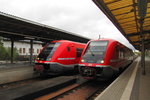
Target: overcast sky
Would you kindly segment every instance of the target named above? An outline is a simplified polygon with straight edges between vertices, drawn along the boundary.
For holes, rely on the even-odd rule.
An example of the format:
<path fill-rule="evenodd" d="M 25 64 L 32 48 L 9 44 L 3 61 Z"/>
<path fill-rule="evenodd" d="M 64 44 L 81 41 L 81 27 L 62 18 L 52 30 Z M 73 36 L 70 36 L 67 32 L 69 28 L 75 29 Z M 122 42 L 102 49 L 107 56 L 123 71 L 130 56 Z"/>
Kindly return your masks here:
<path fill-rule="evenodd" d="M 132 47 L 129 43 L 121 34 L 111 22 L 100 10 L 94 3 L 92 0 L 0 0 L 0 11 L 23 18 L 34 21 L 40 23 L 44 24 L 57 28 L 62 29 L 66 31 L 71 32 L 87 37 L 91 39 L 98 39 L 98 38 L 100 34 L 102 38 L 109 38 L 117 40 L 129 47 L 131 48 Z"/>

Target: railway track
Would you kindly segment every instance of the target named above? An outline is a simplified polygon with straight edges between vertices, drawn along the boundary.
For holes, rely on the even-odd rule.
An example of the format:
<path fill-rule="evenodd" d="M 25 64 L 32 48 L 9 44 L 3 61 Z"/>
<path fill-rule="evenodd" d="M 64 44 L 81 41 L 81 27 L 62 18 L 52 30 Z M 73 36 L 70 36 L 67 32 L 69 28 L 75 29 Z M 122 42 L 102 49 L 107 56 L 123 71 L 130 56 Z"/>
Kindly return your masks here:
<path fill-rule="evenodd" d="M 0 90 L 4 89 L 8 89 L 13 88 L 20 87 L 28 84 L 37 82 L 45 80 L 52 78 L 59 77 L 57 76 L 53 77 L 55 76 L 50 76 L 48 77 L 39 77 L 31 78 L 23 80 L 11 82 L 2 84 L 0 84 Z"/>
<path fill-rule="evenodd" d="M 35 99 L 33 100 L 89 100 L 94 99 L 95 96 L 96 98 L 95 94 L 98 93 L 102 92 L 111 82 L 112 81 L 104 81 L 106 82 L 102 81 L 86 81 L 79 83 L 75 83 L 73 84 L 63 88 L 55 92 L 45 95 Z"/>
<path fill-rule="evenodd" d="M 10 92 L 5 91 L 0 97 L 7 97 L 6 94 L 6 93 L 10 93 L 12 95 L 17 93 L 18 91 L 19 95 L 17 94 L 16 96 L 12 97 L 11 96 L 7 99 L 5 100 L 9 100 L 11 98 L 18 100 L 25 100 L 29 99 L 36 100 L 90 100 L 97 96 L 94 94 L 99 94 L 112 82 L 110 81 L 87 81 L 82 78 L 77 75 L 73 77 L 76 77 L 77 81 L 67 82 L 60 85 L 55 86 L 56 82 L 55 84 L 55 81 L 50 81 L 53 80 L 57 80 L 57 85 L 60 81 L 57 79 L 65 80 L 63 79 L 71 76 L 66 76 L 63 78 L 59 78 L 58 76 L 51 79 L 50 78 L 46 78 L 42 79 L 38 77 L 36 78 L 30 79 L 14 82 L 9 83 L 5 84 L 1 84 L 0 87 L 0 91 L 7 90 Z M 22 95 L 23 92 L 21 93 L 22 90 L 28 93 L 26 93 Z M 54 84 L 54 86 L 49 86 L 52 85 L 47 83 L 51 83 Z M 43 89 L 42 87 L 39 91 L 38 88 L 39 87 L 41 87 L 42 84 Z M 79 81 L 77 78 L 79 77 Z M 33 92 L 30 92 L 32 91 L 33 89 Z M 46 85 L 45 83 L 46 81 Z M 17 88 L 18 87 L 20 88 Z M 17 90 L 14 90 L 15 89 Z M 31 88 L 31 91 L 30 90 Z"/>
<path fill-rule="evenodd" d="M 27 79 L 13 82 L 8 83 L 0 84 L 0 90 L 3 89 L 7 89 L 15 87 L 23 86 L 24 85 L 38 81 L 39 81 L 38 78 L 29 78 L 31 79 Z"/>

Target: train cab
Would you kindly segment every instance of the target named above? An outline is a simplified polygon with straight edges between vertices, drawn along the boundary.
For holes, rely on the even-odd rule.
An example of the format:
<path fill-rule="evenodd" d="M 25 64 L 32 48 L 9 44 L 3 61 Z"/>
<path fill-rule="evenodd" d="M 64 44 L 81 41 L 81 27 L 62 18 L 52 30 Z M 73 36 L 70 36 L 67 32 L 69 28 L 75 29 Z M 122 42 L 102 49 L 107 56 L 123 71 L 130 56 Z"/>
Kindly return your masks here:
<path fill-rule="evenodd" d="M 131 63 L 132 59 L 132 50 L 131 50 L 117 41 L 116 40 L 108 39 L 100 39 L 98 40 L 92 40 L 88 42 L 82 54 L 79 64 L 79 71 L 80 73 L 83 77 L 91 79 L 96 78 L 108 78 L 112 77 L 115 73 L 117 73 L 126 66 L 130 63 Z"/>
<path fill-rule="evenodd" d="M 78 65 L 79 59 L 80 61 L 81 54 L 85 46 L 86 45 L 81 43 L 65 40 L 56 40 L 58 41 L 53 41 L 49 43 L 46 44 L 41 52 L 38 56 L 35 61 L 34 70 L 40 73 L 41 74 L 59 74 L 64 72 L 68 72 L 75 69 Z"/>

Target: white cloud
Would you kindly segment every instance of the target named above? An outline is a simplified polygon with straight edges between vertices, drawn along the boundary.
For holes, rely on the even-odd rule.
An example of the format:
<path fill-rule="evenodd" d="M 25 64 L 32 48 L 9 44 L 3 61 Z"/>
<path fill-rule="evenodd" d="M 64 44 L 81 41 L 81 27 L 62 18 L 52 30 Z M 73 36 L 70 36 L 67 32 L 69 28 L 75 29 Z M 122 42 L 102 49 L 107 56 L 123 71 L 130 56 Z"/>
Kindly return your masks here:
<path fill-rule="evenodd" d="M 58 28 L 71 32 L 82 35 L 88 37 L 92 39 L 98 39 L 99 35 L 101 35 L 101 37 L 110 38 L 117 40 L 124 44 L 129 46 L 129 44 L 126 40 L 121 34 L 109 20 L 99 9 L 92 1 L 93 0 L 0 0 L 0 11 L 14 15 L 20 17 L 34 21 L 48 25 L 54 27 Z"/>

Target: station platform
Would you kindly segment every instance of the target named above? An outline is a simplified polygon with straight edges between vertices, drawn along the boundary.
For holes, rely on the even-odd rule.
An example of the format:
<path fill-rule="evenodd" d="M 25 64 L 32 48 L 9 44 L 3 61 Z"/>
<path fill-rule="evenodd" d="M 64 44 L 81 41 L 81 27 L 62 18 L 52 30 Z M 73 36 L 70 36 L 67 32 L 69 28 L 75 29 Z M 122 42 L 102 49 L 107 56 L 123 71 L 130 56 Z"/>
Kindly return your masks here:
<path fill-rule="evenodd" d="M 21 86 L 15 87 L 13 88 L 0 90 L 0 100 L 34 100 L 34 99 L 44 95 L 55 91 L 63 87 L 68 86 L 68 85 L 73 83 L 76 82 L 76 77 L 72 76 L 59 76 L 61 77 L 50 78 L 52 79 L 43 80 L 33 83 L 28 84 Z"/>
<path fill-rule="evenodd" d="M 0 67 L 0 84 L 2 84 L 18 81 L 32 78 L 37 77 L 37 75 L 33 73 L 33 66 L 29 64 L 24 64 L 19 63 L 15 64 L 1 64 Z"/>
<path fill-rule="evenodd" d="M 96 96 L 95 100 L 126 100 L 150 100 L 150 69 L 150 57 L 146 57 L 145 59 L 145 63 L 146 75 L 142 75 L 140 63 L 140 57 L 138 57 L 122 74 L 109 86 L 97 97 Z"/>

